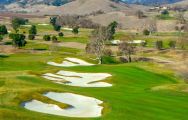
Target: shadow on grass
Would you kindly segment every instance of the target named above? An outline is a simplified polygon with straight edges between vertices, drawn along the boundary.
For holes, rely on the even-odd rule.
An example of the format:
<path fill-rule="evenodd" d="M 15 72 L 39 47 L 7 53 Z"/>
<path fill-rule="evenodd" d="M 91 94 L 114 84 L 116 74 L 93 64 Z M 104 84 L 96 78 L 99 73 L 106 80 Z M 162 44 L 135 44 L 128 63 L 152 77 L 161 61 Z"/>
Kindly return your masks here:
<path fill-rule="evenodd" d="M 5 58 L 10 57 L 8 55 L 0 54 L 0 58 Z"/>

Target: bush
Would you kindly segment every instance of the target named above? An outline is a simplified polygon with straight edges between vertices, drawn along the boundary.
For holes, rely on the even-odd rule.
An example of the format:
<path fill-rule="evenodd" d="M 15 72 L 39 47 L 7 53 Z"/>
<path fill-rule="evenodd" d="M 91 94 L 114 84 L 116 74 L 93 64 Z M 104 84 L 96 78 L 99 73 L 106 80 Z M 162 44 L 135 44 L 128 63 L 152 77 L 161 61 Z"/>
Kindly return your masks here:
<path fill-rule="evenodd" d="M 55 31 L 60 31 L 61 30 L 61 26 L 57 25 L 54 25 L 53 27 Z"/>
<path fill-rule="evenodd" d="M 58 37 L 63 37 L 65 35 L 61 32 L 57 34 L 60 36 Z"/>
<path fill-rule="evenodd" d="M 57 42 L 58 40 L 56 36 L 53 36 L 52 38 L 52 42 Z"/>
<path fill-rule="evenodd" d="M 107 49 L 104 51 L 104 55 L 107 56 L 112 56 L 112 54 L 113 54 L 111 49 Z"/>
<path fill-rule="evenodd" d="M 124 63 L 128 63 L 129 62 L 127 58 L 123 57 L 121 57 L 119 58 L 120 62 Z"/>
<path fill-rule="evenodd" d="M 150 31 L 146 29 L 143 31 L 144 36 L 145 35 L 150 35 Z"/>
<path fill-rule="evenodd" d="M 29 34 L 28 37 L 29 40 L 34 40 L 35 39 L 35 35 L 31 34 Z"/>
<path fill-rule="evenodd" d="M 4 40 L 3 39 L 3 36 L 1 34 L 0 36 L 0 41 Z"/>
<path fill-rule="evenodd" d="M 163 10 L 161 13 L 161 15 L 169 15 L 169 11 L 167 10 Z"/>
<path fill-rule="evenodd" d="M 102 64 L 114 64 L 118 63 L 113 57 L 109 56 L 103 56 L 102 59 Z"/>
<path fill-rule="evenodd" d="M 7 29 L 5 25 L 0 25 L 0 34 L 3 35 L 8 34 L 8 33 Z"/>
<path fill-rule="evenodd" d="M 147 42 L 142 42 L 141 45 L 142 47 L 146 47 L 147 46 Z"/>
<path fill-rule="evenodd" d="M 156 47 L 159 51 L 160 50 L 163 48 L 163 41 L 156 41 Z"/>
<path fill-rule="evenodd" d="M 29 31 L 29 35 L 30 34 L 36 35 L 37 34 L 37 30 L 35 25 L 32 25 L 32 26 Z"/>
<path fill-rule="evenodd" d="M 48 41 L 52 40 L 51 39 L 50 35 L 44 35 L 43 38 L 43 40 Z"/>
<path fill-rule="evenodd" d="M 176 41 L 170 41 L 168 45 L 169 45 L 170 48 L 174 49 L 176 46 Z"/>

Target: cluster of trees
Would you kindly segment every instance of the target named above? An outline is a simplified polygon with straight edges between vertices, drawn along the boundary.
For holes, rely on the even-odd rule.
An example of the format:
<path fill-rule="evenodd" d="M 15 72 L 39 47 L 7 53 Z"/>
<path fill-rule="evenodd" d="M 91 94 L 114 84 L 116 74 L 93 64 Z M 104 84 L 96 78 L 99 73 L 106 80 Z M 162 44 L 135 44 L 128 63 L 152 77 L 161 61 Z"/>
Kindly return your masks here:
<path fill-rule="evenodd" d="M 84 17 L 75 15 L 63 15 L 59 17 L 57 17 L 56 22 L 58 25 L 63 26 L 68 26 L 74 28 L 72 27 L 78 26 L 82 28 L 95 28 L 99 27 L 99 24 L 94 23 L 90 20 Z"/>
<path fill-rule="evenodd" d="M 18 28 L 22 25 L 24 25 L 30 21 L 27 19 L 16 17 L 17 18 L 13 18 L 11 21 L 12 24 L 11 24 L 16 33 L 18 32 Z"/>
<path fill-rule="evenodd" d="M 58 38 L 56 36 L 44 35 L 43 38 L 43 40 L 47 41 L 51 41 L 52 39 L 52 42 L 55 42 L 53 43 L 58 42 Z"/>

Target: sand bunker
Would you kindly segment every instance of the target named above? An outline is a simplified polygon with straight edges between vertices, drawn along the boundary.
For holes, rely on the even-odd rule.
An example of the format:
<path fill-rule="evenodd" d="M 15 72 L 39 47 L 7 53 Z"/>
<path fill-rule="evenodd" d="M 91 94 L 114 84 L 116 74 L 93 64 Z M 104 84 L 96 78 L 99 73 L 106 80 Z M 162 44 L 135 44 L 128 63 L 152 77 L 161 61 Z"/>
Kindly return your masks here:
<path fill-rule="evenodd" d="M 31 27 L 33 25 L 22 25 L 20 26 L 27 27 Z"/>
<path fill-rule="evenodd" d="M 66 67 L 81 66 L 90 66 L 95 65 L 90 63 L 89 63 L 83 60 L 75 58 L 66 58 L 64 59 L 66 60 L 61 63 L 49 62 L 47 64 L 60 67 Z"/>
<path fill-rule="evenodd" d="M 50 24 L 46 24 L 44 23 L 42 24 L 37 24 L 41 26 L 46 26 Z"/>
<path fill-rule="evenodd" d="M 69 93 L 60 93 L 50 92 L 46 94 L 43 95 L 53 100 L 63 103 L 74 106 L 66 109 L 63 109 L 58 106 L 57 105 L 44 103 L 40 101 L 36 100 L 34 100 L 24 103 L 24 108 L 34 111 L 44 113 L 56 115 L 70 117 L 100 117 L 103 107 L 98 105 L 103 104 L 103 102 L 97 99 L 90 97 L 83 96 L 75 94 Z"/>
<path fill-rule="evenodd" d="M 62 28 L 63 30 L 72 31 L 74 29 L 70 28 Z"/>
<path fill-rule="evenodd" d="M 64 84 L 72 86 L 87 87 L 110 87 L 113 85 L 105 82 L 99 82 L 97 81 L 105 80 L 106 78 L 111 76 L 110 74 L 106 73 L 78 73 L 76 72 L 64 71 L 63 70 L 56 73 L 57 74 L 48 73 L 44 74 L 43 77 L 50 80 L 60 84 Z"/>

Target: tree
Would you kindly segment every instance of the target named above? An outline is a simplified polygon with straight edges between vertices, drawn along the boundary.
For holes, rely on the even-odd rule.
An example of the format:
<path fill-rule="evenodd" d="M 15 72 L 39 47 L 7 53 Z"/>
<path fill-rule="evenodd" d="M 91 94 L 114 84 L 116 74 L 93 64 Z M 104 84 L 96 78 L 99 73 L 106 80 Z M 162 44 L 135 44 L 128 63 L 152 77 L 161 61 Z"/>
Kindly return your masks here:
<path fill-rule="evenodd" d="M 13 46 L 20 48 L 26 45 L 27 42 L 25 40 L 25 36 L 22 34 L 10 34 L 9 36 L 12 40 Z"/>
<path fill-rule="evenodd" d="M 63 32 L 60 32 L 58 33 L 59 37 L 63 37 L 64 36 Z"/>
<path fill-rule="evenodd" d="M 139 10 L 137 12 L 136 10 L 136 15 L 138 18 L 139 19 L 143 18 L 144 16 L 144 15 L 143 11 Z"/>
<path fill-rule="evenodd" d="M 57 17 L 52 17 L 50 18 L 50 22 L 52 25 L 54 30 L 56 31 L 60 31 L 61 27 L 61 26 L 57 24 Z"/>
<path fill-rule="evenodd" d="M 187 45 L 188 47 L 188 42 L 187 37 L 188 39 L 188 34 L 183 34 L 185 35 L 180 36 L 177 42 L 179 46 L 181 49 L 185 49 L 186 47 Z"/>
<path fill-rule="evenodd" d="M 79 27 L 77 26 L 75 26 L 72 31 L 72 33 L 76 35 L 77 34 L 79 33 Z"/>
<path fill-rule="evenodd" d="M 57 37 L 56 36 L 52 36 L 52 42 L 54 42 L 54 43 L 58 41 Z"/>
<path fill-rule="evenodd" d="M 156 41 L 156 47 L 159 51 L 160 50 L 163 48 L 163 41 Z"/>
<path fill-rule="evenodd" d="M 29 40 L 34 40 L 35 39 L 35 35 L 31 34 L 29 34 L 28 37 Z"/>
<path fill-rule="evenodd" d="M 151 34 L 157 31 L 157 23 L 155 19 L 150 19 L 148 22 L 148 30 L 150 31 L 150 35 Z"/>
<path fill-rule="evenodd" d="M 150 31 L 146 29 L 144 29 L 143 34 L 148 36 L 150 33 Z"/>
<path fill-rule="evenodd" d="M 122 55 L 128 59 L 128 62 L 132 62 L 132 57 L 131 56 L 135 51 L 134 50 L 135 48 L 133 44 L 125 42 L 123 42 L 119 44 L 119 50 L 122 54 Z"/>
<path fill-rule="evenodd" d="M 0 41 L 4 40 L 3 39 L 3 36 L 1 34 L 0 36 Z"/>
<path fill-rule="evenodd" d="M 0 25 L 0 35 L 4 35 L 9 33 L 8 32 L 7 29 L 5 25 Z"/>
<path fill-rule="evenodd" d="M 61 26 L 57 25 L 54 25 L 53 27 L 55 31 L 60 31 L 61 30 Z"/>
<path fill-rule="evenodd" d="M 29 34 L 32 35 L 36 35 L 37 34 L 37 30 L 35 25 L 32 25 L 29 31 Z"/>
<path fill-rule="evenodd" d="M 43 38 L 43 40 L 48 41 L 52 40 L 51 39 L 50 35 L 44 35 Z"/>
<path fill-rule="evenodd" d="M 170 41 L 168 45 L 169 45 L 170 48 L 175 49 L 176 45 L 176 41 Z"/>
<path fill-rule="evenodd" d="M 114 35 L 116 31 L 116 29 L 118 25 L 119 24 L 115 21 L 111 23 L 110 23 L 107 28 L 108 30 L 108 40 L 113 40 L 114 39 Z"/>
<path fill-rule="evenodd" d="M 175 16 L 177 21 L 177 24 L 185 24 L 186 22 L 186 21 L 185 17 L 184 12 L 180 11 L 179 10 Z"/>
<path fill-rule="evenodd" d="M 29 21 L 27 19 L 19 18 L 13 18 L 11 21 L 13 29 L 17 32 L 16 33 L 18 32 L 18 27 L 19 29 L 20 25 L 24 25 Z"/>
<path fill-rule="evenodd" d="M 169 14 L 168 10 L 163 10 L 161 13 L 161 15 L 169 15 Z"/>
<path fill-rule="evenodd" d="M 86 52 L 89 53 L 95 54 L 98 60 L 99 60 L 99 64 L 102 64 L 102 57 L 104 53 L 105 47 L 105 41 L 107 40 L 106 37 L 106 28 L 104 27 L 99 27 L 92 31 L 90 38 L 90 40 L 86 47 Z"/>
<path fill-rule="evenodd" d="M 50 20 L 50 22 L 53 26 L 56 25 L 57 17 L 51 17 Z"/>

